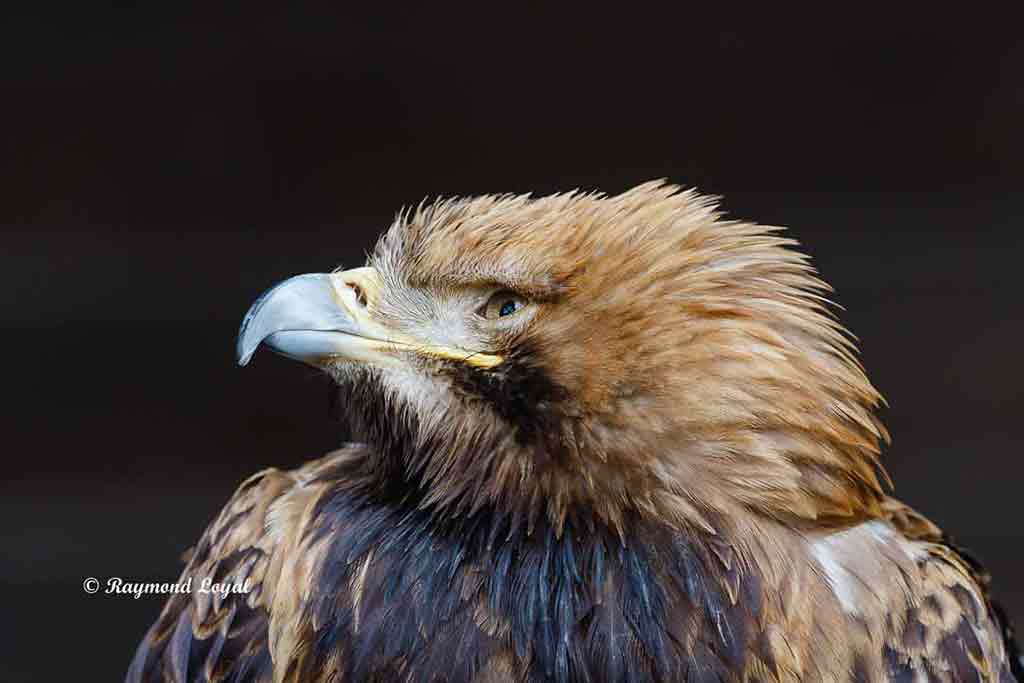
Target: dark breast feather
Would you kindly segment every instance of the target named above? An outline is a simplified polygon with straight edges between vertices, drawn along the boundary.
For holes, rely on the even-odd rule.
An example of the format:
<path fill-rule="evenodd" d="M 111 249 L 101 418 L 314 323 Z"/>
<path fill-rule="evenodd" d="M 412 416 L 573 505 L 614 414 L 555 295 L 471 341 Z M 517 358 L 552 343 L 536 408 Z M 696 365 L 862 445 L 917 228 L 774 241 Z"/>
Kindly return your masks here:
<path fill-rule="evenodd" d="M 339 489 L 317 509 L 316 539 L 330 539 L 317 584 L 327 587 L 305 605 L 304 623 L 321 625 L 312 638 L 304 675 L 314 676 L 332 661 L 340 661 L 339 681 L 392 680 L 400 675 L 408 681 L 472 681 L 496 661 L 512 662 L 516 681 L 723 681 L 742 669 L 760 604 L 757 580 L 745 580 L 721 561 L 730 551 L 726 546 L 713 551 L 660 527 L 636 523 L 637 532 L 624 542 L 611 533 L 570 517 L 560 537 L 543 521 L 530 534 L 493 510 L 484 510 L 460 520 L 441 522 L 428 511 L 375 499 L 373 493 Z M 732 581 L 741 589 L 731 597 L 724 583 Z"/>
<path fill-rule="evenodd" d="M 760 585 L 753 574 L 741 576 L 725 541 L 713 548 L 653 524 L 632 520 L 635 532 L 625 540 L 571 513 L 560 536 L 543 519 L 530 530 L 490 508 L 445 522 L 404 492 L 356 483 L 364 446 L 353 446 L 292 473 L 269 471 L 244 483 L 199 541 L 181 577 L 239 583 L 248 578 L 254 587 L 248 595 L 230 594 L 219 600 L 193 594 L 172 596 L 140 645 L 127 676 L 128 682 L 185 681 L 269 681 L 273 674 L 268 638 L 270 587 L 262 584 L 277 548 L 267 530 L 267 508 L 295 483 L 328 487 L 305 522 L 302 546 L 319 557 L 308 600 L 298 606 L 296 649 L 285 676 L 293 681 L 558 681 L 724 681 L 744 667 L 760 610 Z"/>

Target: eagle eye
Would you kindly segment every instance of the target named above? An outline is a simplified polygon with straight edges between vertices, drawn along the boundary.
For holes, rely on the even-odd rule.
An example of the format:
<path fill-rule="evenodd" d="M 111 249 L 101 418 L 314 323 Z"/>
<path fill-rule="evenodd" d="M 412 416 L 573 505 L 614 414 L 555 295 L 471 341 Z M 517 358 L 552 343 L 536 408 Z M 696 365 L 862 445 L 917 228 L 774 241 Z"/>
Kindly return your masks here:
<path fill-rule="evenodd" d="M 513 315 L 522 309 L 526 304 L 525 299 L 517 293 L 507 290 L 502 290 L 493 294 L 482 308 L 477 312 L 484 318 L 490 320 L 495 320 Z"/>

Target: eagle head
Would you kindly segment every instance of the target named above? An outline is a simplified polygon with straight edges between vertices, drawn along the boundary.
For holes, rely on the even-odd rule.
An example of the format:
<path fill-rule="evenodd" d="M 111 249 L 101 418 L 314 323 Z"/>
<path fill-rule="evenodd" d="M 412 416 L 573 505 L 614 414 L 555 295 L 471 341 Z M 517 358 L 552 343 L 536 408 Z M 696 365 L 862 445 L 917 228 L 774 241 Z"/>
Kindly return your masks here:
<path fill-rule="evenodd" d="M 245 364 L 260 344 L 322 369 L 338 383 L 352 432 L 372 448 L 359 469 L 379 496 L 396 496 L 454 516 L 487 506 L 531 523 L 541 513 L 558 529 L 573 515 L 598 520 L 622 532 L 625 520 L 637 514 L 674 525 L 710 529 L 741 512 L 816 523 L 874 515 L 883 497 L 877 455 L 887 435 L 874 413 L 881 397 L 865 377 L 849 336 L 830 314 L 826 285 L 780 229 L 722 218 L 714 198 L 655 181 L 616 196 L 570 193 L 537 198 L 507 195 L 438 201 L 398 215 L 362 268 L 292 278 L 263 294 L 244 319 L 238 341 L 239 362 Z"/>

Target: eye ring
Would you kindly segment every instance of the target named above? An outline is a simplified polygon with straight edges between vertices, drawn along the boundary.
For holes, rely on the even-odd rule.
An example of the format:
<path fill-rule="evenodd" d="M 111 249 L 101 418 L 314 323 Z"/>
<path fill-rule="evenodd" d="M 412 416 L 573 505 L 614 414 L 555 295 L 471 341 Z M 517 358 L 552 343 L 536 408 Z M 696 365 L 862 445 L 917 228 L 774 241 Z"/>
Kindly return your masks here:
<path fill-rule="evenodd" d="M 491 295 L 486 303 L 478 310 L 478 314 L 482 317 L 488 320 L 496 320 L 513 316 L 524 308 L 527 303 L 526 299 L 517 293 L 510 290 L 500 290 Z"/>

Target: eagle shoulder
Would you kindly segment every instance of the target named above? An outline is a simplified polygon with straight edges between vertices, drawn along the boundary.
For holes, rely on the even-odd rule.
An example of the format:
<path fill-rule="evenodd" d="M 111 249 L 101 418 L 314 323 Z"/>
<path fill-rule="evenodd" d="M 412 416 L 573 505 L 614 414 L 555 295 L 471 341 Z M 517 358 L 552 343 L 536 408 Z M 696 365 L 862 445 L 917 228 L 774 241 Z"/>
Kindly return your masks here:
<path fill-rule="evenodd" d="M 1009 621 L 990 594 L 988 573 L 979 562 L 922 515 L 904 504 L 891 499 L 886 507 L 890 523 L 906 538 L 920 548 L 917 565 L 923 590 L 919 603 L 908 606 L 901 619 L 902 632 L 893 634 L 892 645 L 885 653 L 890 674 L 898 681 L 898 674 L 911 681 L 913 671 L 926 672 L 935 680 L 994 681 L 1000 683 L 1012 683 L 1024 677 L 1024 664 Z"/>
<path fill-rule="evenodd" d="M 220 681 L 259 682 L 275 680 L 271 652 L 274 645 L 274 615 L 298 599 L 293 589 L 310 566 L 293 555 L 310 519 L 304 515 L 310 503 L 324 488 L 323 473 L 358 456 L 363 447 L 351 445 L 293 471 L 266 469 L 245 480 L 201 536 L 197 544 L 183 555 L 186 563 L 178 584 L 187 584 L 190 590 L 172 594 L 138 647 L 126 678 L 129 683 L 176 681 Z M 203 590 L 203 585 L 233 586 L 237 592 Z"/>
<path fill-rule="evenodd" d="M 989 598 L 985 573 L 927 519 L 898 501 L 888 499 L 883 506 L 885 517 L 809 539 L 811 555 L 818 577 L 831 596 L 820 603 L 821 609 L 815 618 L 824 637 L 816 640 L 818 652 L 831 652 L 822 666 L 829 680 L 879 681 L 926 681 L 994 683 L 1013 683 L 1021 675 L 1015 645 L 1001 614 Z"/>

